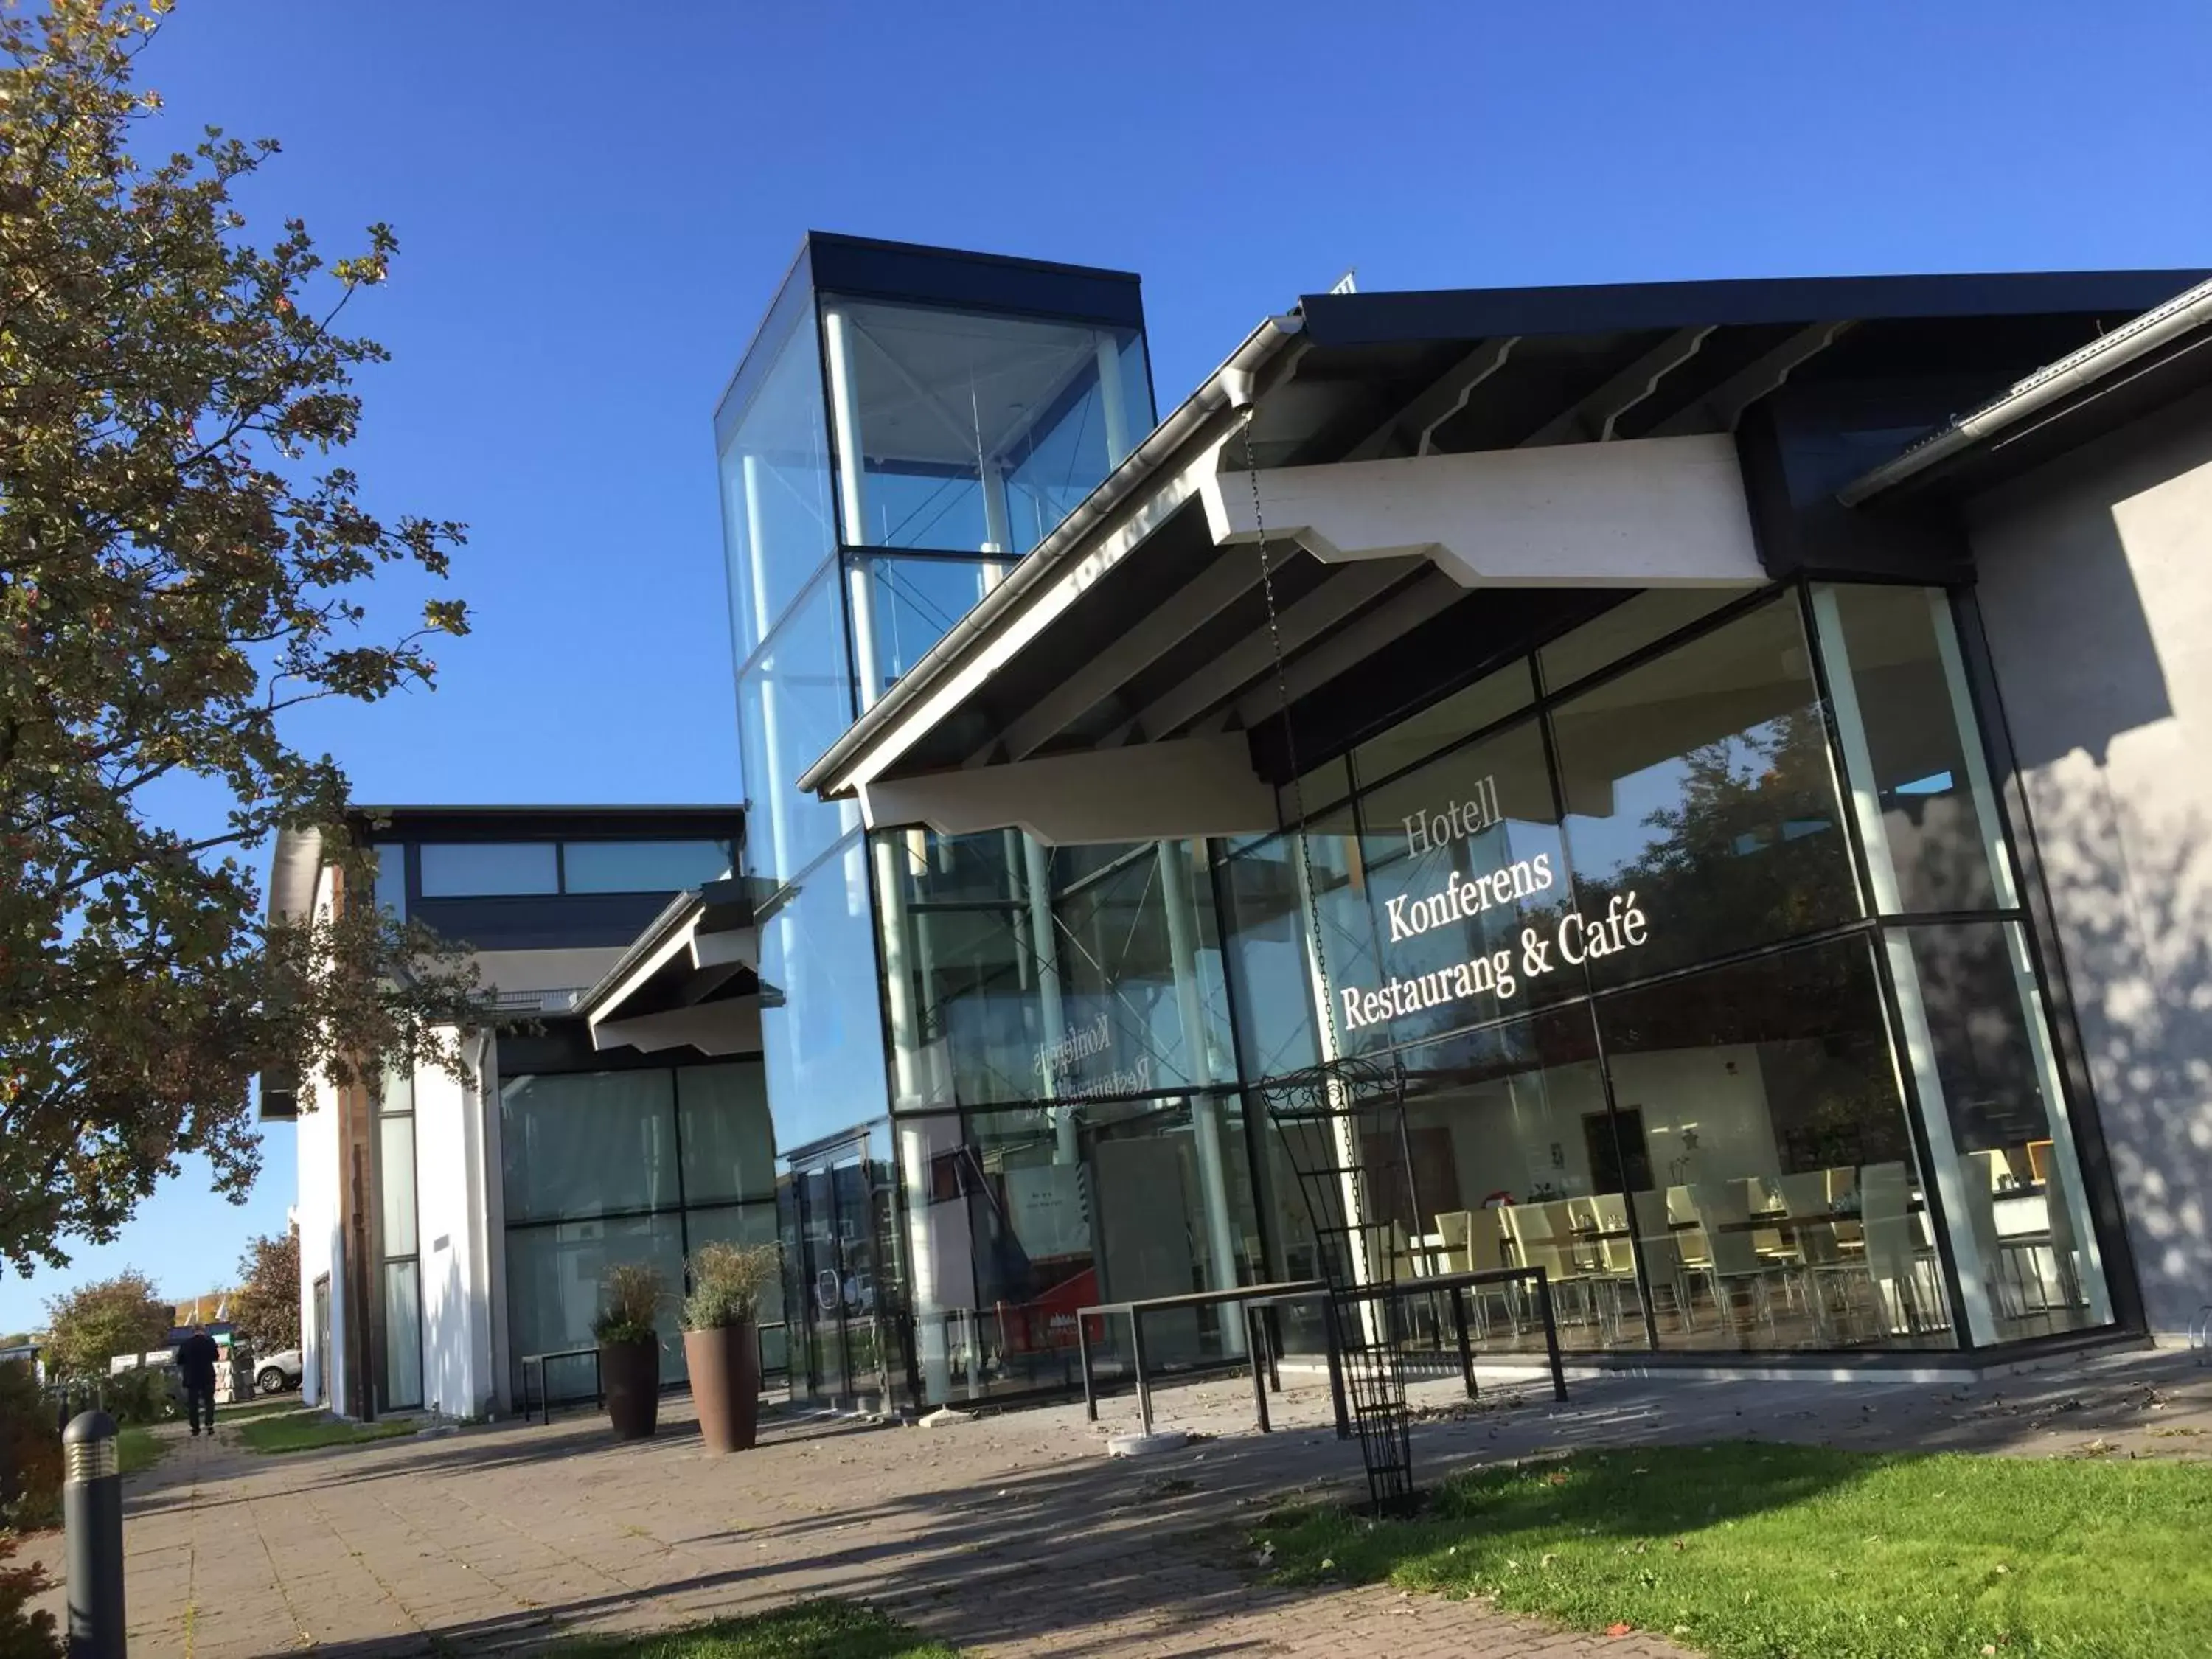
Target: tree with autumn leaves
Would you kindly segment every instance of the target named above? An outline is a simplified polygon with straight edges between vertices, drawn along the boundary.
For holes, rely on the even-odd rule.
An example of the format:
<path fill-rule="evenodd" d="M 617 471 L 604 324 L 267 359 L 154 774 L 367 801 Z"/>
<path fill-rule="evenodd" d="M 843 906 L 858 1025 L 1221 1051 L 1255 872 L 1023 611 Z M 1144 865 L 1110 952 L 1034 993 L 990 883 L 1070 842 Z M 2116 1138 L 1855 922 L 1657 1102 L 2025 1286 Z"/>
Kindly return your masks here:
<path fill-rule="evenodd" d="M 445 577 L 461 526 L 370 510 L 357 477 L 332 459 L 356 437 L 363 410 L 354 374 L 386 354 L 342 325 L 351 307 L 389 276 L 396 240 L 379 224 L 349 257 L 326 261 L 298 220 L 258 244 L 232 197 L 278 149 L 209 131 L 186 150 L 166 154 L 158 100 L 137 77 L 168 0 L 51 0 L 34 12 L 0 13 L 0 1250 L 19 1271 L 66 1261 L 69 1242 L 106 1240 L 187 1153 L 208 1158 L 219 1191 L 242 1200 L 258 1168 L 249 1082 L 265 1070 L 357 1084 L 404 1056 L 459 1064 L 435 1033 L 477 1013 L 477 982 L 459 957 L 368 903 L 318 920 L 270 920 L 253 863 L 281 828 L 317 827 L 351 891 L 371 890 L 366 853 L 347 842 L 348 781 L 337 763 L 287 743 L 289 712 L 323 698 L 369 702 L 432 684 L 431 639 L 466 631 L 464 605 L 441 598 L 392 638 L 370 628 L 366 591 L 392 566 Z M 180 823 L 174 803 L 212 799 L 214 809 Z"/>

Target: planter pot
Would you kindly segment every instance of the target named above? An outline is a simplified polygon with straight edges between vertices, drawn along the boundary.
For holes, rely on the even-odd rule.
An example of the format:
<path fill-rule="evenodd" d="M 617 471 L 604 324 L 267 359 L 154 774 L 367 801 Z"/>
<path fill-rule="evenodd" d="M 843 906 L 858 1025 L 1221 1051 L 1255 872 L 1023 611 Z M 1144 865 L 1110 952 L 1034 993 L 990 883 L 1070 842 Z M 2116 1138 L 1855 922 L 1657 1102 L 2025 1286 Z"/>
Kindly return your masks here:
<path fill-rule="evenodd" d="M 730 1327 L 685 1331 L 684 1337 L 690 1386 L 703 1441 L 709 1454 L 720 1455 L 751 1448 L 756 1443 L 759 1389 L 757 1334 L 754 1324 L 750 1320 Z"/>
<path fill-rule="evenodd" d="M 657 1342 L 602 1344 L 599 1351 L 607 1413 L 616 1437 L 622 1441 L 651 1437 L 655 1430 L 659 1401 L 659 1352 Z"/>

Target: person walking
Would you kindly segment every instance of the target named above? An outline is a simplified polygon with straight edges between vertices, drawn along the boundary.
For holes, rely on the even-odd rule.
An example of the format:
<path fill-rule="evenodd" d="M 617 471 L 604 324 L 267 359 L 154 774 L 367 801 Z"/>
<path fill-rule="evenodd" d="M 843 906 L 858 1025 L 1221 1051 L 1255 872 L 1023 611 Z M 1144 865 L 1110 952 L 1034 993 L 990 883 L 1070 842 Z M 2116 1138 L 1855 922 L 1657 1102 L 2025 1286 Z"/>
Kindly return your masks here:
<path fill-rule="evenodd" d="M 175 1353 L 193 1437 L 200 1436 L 204 1421 L 206 1431 L 211 1437 L 214 1426 L 216 1375 L 222 1352 L 215 1340 L 196 1320 Z"/>

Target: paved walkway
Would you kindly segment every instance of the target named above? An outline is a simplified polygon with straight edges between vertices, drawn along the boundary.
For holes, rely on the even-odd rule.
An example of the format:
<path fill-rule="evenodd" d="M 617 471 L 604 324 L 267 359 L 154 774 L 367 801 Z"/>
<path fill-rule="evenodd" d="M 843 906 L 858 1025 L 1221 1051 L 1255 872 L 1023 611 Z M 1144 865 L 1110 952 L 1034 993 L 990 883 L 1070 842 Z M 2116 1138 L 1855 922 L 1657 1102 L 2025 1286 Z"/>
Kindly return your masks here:
<path fill-rule="evenodd" d="M 1183 1452 L 1129 1464 L 1102 1455 L 1102 1432 L 1133 1425 L 1133 1403 L 1113 1400 L 1095 1428 L 1075 1406 L 1035 1409 L 935 1428 L 884 1428 L 779 1415 L 754 1453 L 720 1461 L 702 1455 L 684 1403 L 674 1401 L 654 1442 L 617 1447 L 593 1416 L 275 1458 L 180 1437 L 161 1466 L 131 1480 L 127 1535 L 133 1653 L 209 1659 L 301 1652 L 363 1656 L 532 1652 L 567 1632 L 659 1628 L 830 1593 L 863 1597 L 986 1659 L 1051 1655 L 1098 1659 L 1260 1659 L 1261 1656 L 1454 1659 L 1673 1655 L 1671 1645 L 1643 1634 L 1614 1640 L 1546 1632 L 1476 1604 L 1370 1589 L 1286 1591 L 1257 1584 L 1243 1534 L 1271 1503 L 1358 1486 L 1358 1452 L 1325 1431 L 1326 1393 L 1294 1385 L 1271 1437 L 1250 1433 L 1247 1384 L 1214 1382 L 1163 1392 L 1160 1419 L 1212 1436 Z M 2091 1455 L 2212 1456 L 2212 1372 L 2167 1354 L 2136 1355 L 1967 1386 L 1605 1378 L 1576 1382 L 1569 1406 L 1516 1383 L 1470 1410 L 1447 1384 L 1418 1391 L 1417 1466 L 1427 1480 L 1455 1466 L 1609 1442 L 1747 1437 Z M 33 1550 L 58 1571 L 58 1540 L 48 1536 Z"/>

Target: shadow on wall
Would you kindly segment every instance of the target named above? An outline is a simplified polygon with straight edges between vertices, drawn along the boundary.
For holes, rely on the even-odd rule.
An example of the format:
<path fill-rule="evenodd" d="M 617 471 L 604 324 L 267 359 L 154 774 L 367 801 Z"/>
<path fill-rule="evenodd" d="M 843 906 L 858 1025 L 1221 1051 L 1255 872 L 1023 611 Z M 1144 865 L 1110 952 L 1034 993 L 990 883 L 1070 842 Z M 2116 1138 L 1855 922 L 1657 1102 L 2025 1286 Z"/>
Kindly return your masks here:
<path fill-rule="evenodd" d="M 2147 1317 L 2154 1331 L 2181 1332 L 2212 1298 L 2212 833 L 2202 812 L 2160 813 L 2156 820 L 2117 797 L 2104 769 L 2081 755 L 2029 785 L 2045 881 L 2059 920 L 2080 1032 L 2141 1278 Z"/>
<path fill-rule="evenodd" d="M 2212 685 L 2201 665 L 2212 604 L 2203 577 L 2203 515 L 2212 505 L 2212 392 L 2104 439 L 1976 504 L 1971 514 L 1979 597 L 2014 754 L 2057 921 L 2069 984 L 2152 1328 L 2179 1333 L 2212 1297 L 2212 784 L 2204 744 L 2212 739 Z"/>

